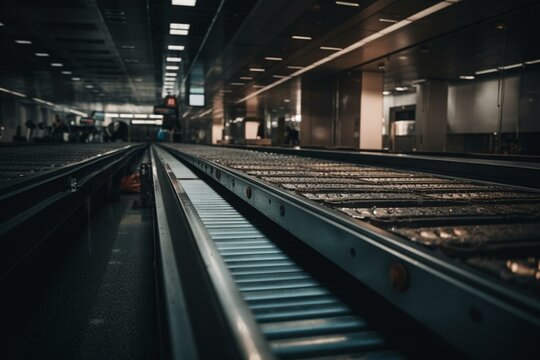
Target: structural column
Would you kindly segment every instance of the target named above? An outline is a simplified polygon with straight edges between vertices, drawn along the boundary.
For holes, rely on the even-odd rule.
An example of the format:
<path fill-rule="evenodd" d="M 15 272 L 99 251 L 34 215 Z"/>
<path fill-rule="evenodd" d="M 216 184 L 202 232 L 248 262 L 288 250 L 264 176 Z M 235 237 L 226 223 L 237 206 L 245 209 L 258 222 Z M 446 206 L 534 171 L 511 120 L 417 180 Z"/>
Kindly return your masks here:
<path fill-rule="evenodd" d="M 447 127 L 448 91 L 448 82 L 439 80 L 429 80 L 418 85 L 417 90 L 416 125 L 416 145 L 417 150 L 426 151 L 445 151 L 446 147 Z"/>
<path fill-rule="evenodd" d="M 384 73 L 364 72 L 362 74 L 360 100 L 360 126 L 359 149 L 382 149 L 383 104 L 383 99 Z"/>

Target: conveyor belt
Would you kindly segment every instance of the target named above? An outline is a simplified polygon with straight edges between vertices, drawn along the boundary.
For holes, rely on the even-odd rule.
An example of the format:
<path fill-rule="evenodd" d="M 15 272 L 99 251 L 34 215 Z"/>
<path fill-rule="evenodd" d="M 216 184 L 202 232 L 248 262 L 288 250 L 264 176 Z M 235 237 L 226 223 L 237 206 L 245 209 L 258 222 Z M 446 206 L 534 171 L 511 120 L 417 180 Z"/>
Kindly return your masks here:
<path fill-rule="evenodd" d="M 537 294 L 540 288 L 539 247 L 539 219 L 540 193 L 535 190 L 423 173 L 272 153 L 189 145 L 172 145 L 167 148 L 207 174 L 350 273 L 469 354 L 480 357 L 510 355 L 514 348 L 524 353 L 535 346 L 531 336 L 540 328 L 540 302 Z M 428 292 L 432 298 L 429 304 L 424 303 Z M 387 282 L 389 269 L 391 284 Z"/>
<path fill-rule="evenodd" d="M 387 359 L 402 358 L 397 352 L 391 350 L 385 339 L 370 326 L 367 321 L 356 315 L 327 289 L 309 275 L 286 254 L 266 235 L 273 226 L 267 223 L 252 223 L 207 184 L 198 178 L 179 162 L 160 150 L 159 157 L 173 172 L 189 198 L 215 246 L 231 274 L 238 289 L 265 337 L 272 351 L 277 357 L 287 359 L 291 358 L 299 359 L 325 355 L 332 356 L 383 358 Z"/>

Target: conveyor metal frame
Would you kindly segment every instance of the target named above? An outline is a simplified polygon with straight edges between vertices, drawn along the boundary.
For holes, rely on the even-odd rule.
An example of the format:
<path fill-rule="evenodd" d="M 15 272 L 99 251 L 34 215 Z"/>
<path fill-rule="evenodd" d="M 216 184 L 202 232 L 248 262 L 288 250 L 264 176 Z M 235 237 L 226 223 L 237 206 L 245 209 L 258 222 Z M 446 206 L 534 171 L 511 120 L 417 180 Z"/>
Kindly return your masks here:
<path fill-rule="evenodd" d="M 205 173 L 284 228 L 289 231 L 400 308 L 467 353 L 475 357 L 510 357 L 520 353 L 527 354 L 536 349 L 535 334 L 540 326 L 540 302 L 528 294 L 517 289 L 509 291 L 507 286 L 479 272 L 443 258 L 403 239 L 368 224 L 352 220 L 345 215 L 321 206 L 298 195 L 271 186 L 264 182 L 224 166 L 188 155 L 172 147 L 163 145 L 166 149 Z M 397 265 L 405 267 L 408 280 L 407 288 L 397 291 L 390 280 L 391 269 Z"/>

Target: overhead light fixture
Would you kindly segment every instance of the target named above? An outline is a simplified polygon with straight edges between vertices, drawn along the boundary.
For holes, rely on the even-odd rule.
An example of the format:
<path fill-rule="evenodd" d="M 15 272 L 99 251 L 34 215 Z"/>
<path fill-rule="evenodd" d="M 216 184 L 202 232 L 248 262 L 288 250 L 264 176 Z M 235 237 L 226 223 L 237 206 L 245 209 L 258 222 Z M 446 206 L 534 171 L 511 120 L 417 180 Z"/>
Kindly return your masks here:
<path fill-rule="evenodd" d="M 87 117 L 88 115 L 89 114 L 79 111 L 78 111 L 74 109 L 69 109 L 68 107 L 68 112 L 84 117 Z"/>
<path fill-rule="evenodd" d="M 134 117 L 138 119 L 146 119 L 148 118 L 148 114 L 134 114 Z"/>
<path fill-rule="evenodd" d="M 47 53 L 35 53 L 35 56 L 40 57 L 48 57 L 51 56 Z"/>
<path fill-rule="evenodd" d="M 463 80 L 474 80 L 475 78 L 475 76 L 471 75 L 460 75 L 459 78 Z"/>
<path fill-rule="evenodd" d="M 392 23 L 397 23 L 398 21 L 399 20 L 384 18 L 380 18 L 377 20 L 381 22 Z"/>
<path fill-rule="evenodd" d="M 61 63 L 51 63 L 50 65 L 53 67 L 62 67 L 65 66 Z"/>
<path fill-rule="evenodd" d="M 289 78 L 289 76 L 281 75 L 274 75 L 271 77 L 281 79 Z"/>
<path fill-rule="evenodd" d="M 170 29 L 174 29 L 189 30 L 190 28 L 190 24 L 180 23 L 170 23 Z"/>
<path fill-rule="evenodd" d="M 385 96 L 392 94 L 391 93 L 391 91 L 384 91 L 381 93 Z"/>
<path fill-rule="evenodd" d="M 502 67 L 502 69 L 506 70 L 515 68 L 522 67 L 523 65 L 523 63 L 519 63 L 517 64 L 507 65 Z"/>
<path fill-rule="evenodd" d="M 258 90 L 251 93 L 243 98 L 239 99 L 236 103 L 240 103 L 257 96 L 262 93 L 267 91 L 289 80 L 290 78 L 297 77 L 307 72 L 331 61 L 346 54 L 350 53 L 369 44 L 378 39 L 413 23 L 431 14 L 460 2 L 460 0 L 445 0 L 430 6 L 421 11 L 414 14 L 408 18 L 395 23 L 352 44 L 342 50 L 334 52 L 323 58 L 314 62 L 307 66 L 293 73 L 287 78 L 278 80 Z"/>
<path fill-rule="evenodd" d="M 168 50 L 177 51 L 183 51 L 185 48 L 185 46 L 181 45 L 168 45 Z"/>
<path fill-rule="evenodd" d="M 82 79 L 79 77 L 72 77 L 72 79 L 70 80 L 75 81 L 79 81 Z"/>
<path fill-rule="evenodd" d="M 170 29 L 169 34 L 172 35 L 180 35 L 184 36 L 188 35 L 189 31 L 184 29 Z"/>
<path fill-rule="evenodd" d="M 355 2 L 339 1 L 335 1 L 336 5 L 346 6 L 353 7 L 357 7 L 361 6 L 359 4 Z"/>
<path fill-rule="evenodd" d="M 159 114 L 151 114 L 150 113 L 149 118 L 154 119 L 162 119 L 163 117 L 163 115 Z"/>
<path fill-rule="evenodd" d="M 90 84 L 86 85 L 85 86 L 85 87 L 90 89 L 93 88 L 94 88 L 94 86 Z"/>
<path fill-rule="evenodd" d="M 133 118 L 134 116 L 134 114 L 130 113 L 132 114 L 128 113 L 123 113 L 118 115 L 120 116 L 118 117 L 123 118 Z"/>
<path fill-rule="evenodd" d="M 296 35 L 291 36 L 292 39 L 299 40 L 312 40 L 312 37 L 306 36 Z"/>
<path fill-rule="evenodd" d="M 166 60 L 168 62 L 181 62 L 182 60 L 182 58 L 178 57 L 167 57 Z"/>
<path fill-rule="evenodd" d="M 166 65 L 166 70 L 179 70 L 179 66 L 174 66 L 168 65 L 167 67 Z"/>
<path fill-rule="evenodd" d="M 525 63 L 526 65 L 530 65 L 538 63 L 540 63 L 540 59 L 535 59 L 537 60 L 526 61 Z"/>
<path fill-rule="evenodd" d="M 51 102 L 47 101 L 46 101 L 35 97 L 31 99 L 39 103 L 45 104 L 50 106 L 54 106 L 55 104 Z"/>
<path fill-rule="evenodd" d="M 299 66 L 287 66 L 288 69 L 293 69 L 297 70 L 302 69 L 305 67 Z"/>
<path fill-rule="evenodd" d="M 107 117 L 115 118 L 119 117 L 119 114 L 117 113 L 106 113 L 104 114 L 106 118 Z"/>
<path fill-rule="evenodd" d="M 13 95 L 15 95 L 21 97 L 26 97 L 26 95 L 22 93 L 15 91 L 4 88 L 1 88 L 0 86 L 0 91 L 12 94 Z"/>
<path fill-rule="evenodd" d="M 262 85 L 253 85 L 253 88 L 263 88 L 266 86 Z"/>
<path fill-rule="evenodd" d="M 320 49 L 323 50 L 334 51 L 338 51 L 342 50 L 342 48 L 334 47 L 324 46 L 320 46 Z"/>
<path fill-rule="evenodd" d="M 28 40 L 15 40 L 16 43 L 19 44 L 27 45 L 32 44 L 32 41 Z"/>
<path fill-rule="evenodd" d="M 239 82 L 231 82 L 230 85 L 237 86 L 241 86 L 245 85 L 245 83 Z"/>
<path fill-rule="evenodd" d="M 165 81 L 176 81 L 176 77 L 165 77 L 165 79 L 164 77 Z"/>
<path fill-rule="evenodd" d="M 406 60 L 409 58 L 406 56 L 402 55 L 397 57 L 399 58 L 397 59 L 402 60 Z"/>
<path fill-rule="evenodd" d="M 280 57 L 266 57 L 263 59 L 270 61 L 281 61 L 284 59 Z"/>
<path fill-rule="evenodd" d="M 173 86 L 176 84 L 172 82 L 164 82 L 164 85 L 167 86 Z"/>
<path fill-rule="evenodd" d="M 405 87 L 401 86 L 403 87 L 397 86 L 399 87 L 395 87 L 396 92 L 397 91 L 401 91 L 400 92 L 408 90 L 408 87 Z"/>
<path fill-rule="evenodd" d="M 181 6 L 195 6 L 196 4 L 196 0 L 172 0 L 172 5 Z"/>
<path fill-rule="evenodd" d="M 241 76 L 243 77 L 240 77 L 241 80 L 253 80 L 253 77 Z"/>
<path fill-rule="evenodd" d="M 159 120 L 139 120 L 135 119 L 131 121 L 132 126 L 133 125 L 161 125 L 163 121 Z"/>
<path fill-rule="evenodd" d="M 70 75 L 73 73 L 70 71 L 62 71 L 61 73 L 65 75 Z"/>
<path fill-rule="evenodd" d="M 288 103 L 290 103 L 290 99 L 284 99 L 283 102 Z"/>
<path fill-rule="evenodd" d="M 167 72 L 165 74 L 166 77 L 176 77 L 177 75 L 177 73 Z"/>
<path fill-rule="evenodd" d="M 490 69 L 483 70 L 477 71 L 475 73 L 476 75 L 480 75 L 496 72 L 499 70 L 496 68 L 492 68 Z"/>
<path fill-rule="evenodd" d="M 249 68 L 249 71 L 254 72 L 265 72 L 265 69 L 259 68 Z"/>

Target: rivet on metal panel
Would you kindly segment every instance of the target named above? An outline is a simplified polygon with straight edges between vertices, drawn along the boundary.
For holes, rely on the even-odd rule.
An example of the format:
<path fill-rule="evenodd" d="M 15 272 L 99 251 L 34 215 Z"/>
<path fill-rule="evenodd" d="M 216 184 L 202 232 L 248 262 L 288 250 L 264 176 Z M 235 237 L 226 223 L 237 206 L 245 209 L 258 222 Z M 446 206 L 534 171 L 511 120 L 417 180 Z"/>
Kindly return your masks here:
<path fill-rule="evenodd" d="M 394 289 L 399 292 L 404 292 L 407 288 L 409 283 L 409 279 L 407 270 L 405 266 L 400 263 L 393 263 L 390 268 L 390 278 L 391 284 Z"/>
<path fill-rule="evenodd" d="M 285 209 L 283 205 L 280 205 L 280 215 L 283 216 L 285 215 Z"/>
<path fill-rule="evenodd" d="M 469 310 L 469 315 L 473 321 L 474 322 L 478 323 L 481 322 L 483 317 L 481 312 L 478 308 L 474 307 L 471 307 Z"/>
<path fill-rule="evenodd" d="M 251 199 L 252 193 L 252 191 L 250 187 L 247 187 L 246 190 L 246 195 L 248 199 Z"/>

